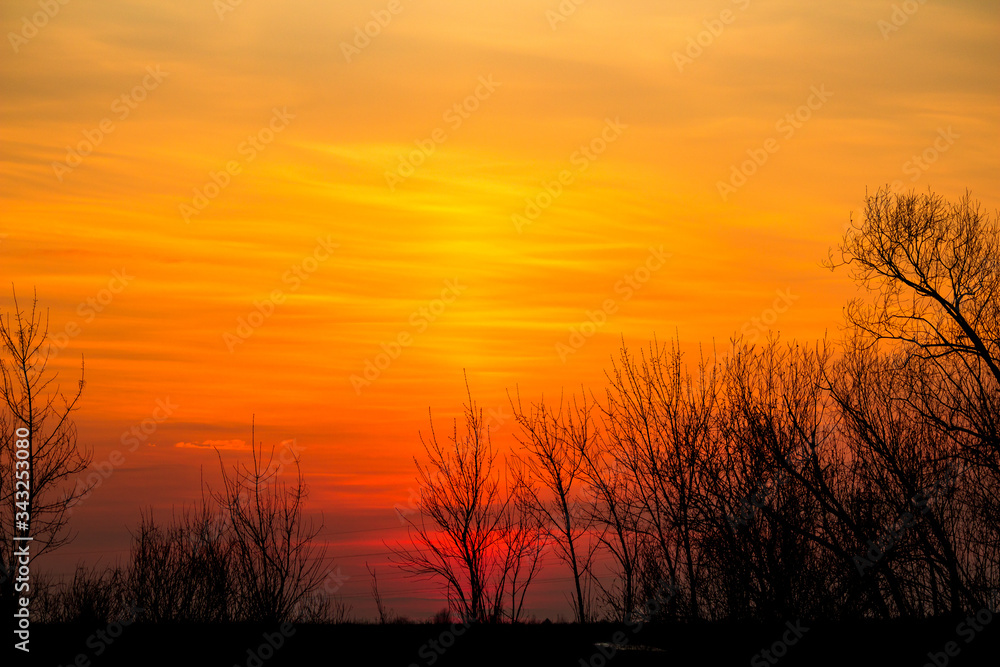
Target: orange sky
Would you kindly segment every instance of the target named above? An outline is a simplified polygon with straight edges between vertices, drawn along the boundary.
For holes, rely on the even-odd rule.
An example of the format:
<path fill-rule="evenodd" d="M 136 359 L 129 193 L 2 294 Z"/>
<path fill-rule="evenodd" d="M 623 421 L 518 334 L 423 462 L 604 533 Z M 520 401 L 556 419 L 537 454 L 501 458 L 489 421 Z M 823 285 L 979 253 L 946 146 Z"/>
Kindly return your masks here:
<path fill-rule="evenodd" d="M 24 298 L 36 287 L 60 346 L 53 364 L 68 385 L 85 354 L 88 385 L 76 423 L 100 463 L 167 399 L 175 408 L 75 514 L 80 537 L 66 557 L 108 559 L 125 546 L 140 506 L 168 507 L 197 495 L 199 466 L 215 466 L 213 442 L 231 459 L 244 453 L 252 413 L 265 444 L 294 440 L 336 553 L 373 555 L 342 560 L 358 609 L 366 612 L 364 558 L 380 563 L 381 540 L 399 525 L 391 506 L 406 502 L 428 406 L 443 418 L 461 408 L 464 367 L 481 406 L 494 411 L 498 443 L 506 447 L 514 433 L 504 392 L 517 386 L 529 397 L 598 384 L 621 335 L 632 345 L 678 333 L 684 343 L 723 343 L 736 331 L 752 334 L 781 292 L 792 304 L 770 325 L 787 336 L 811 338 L 835 331 L 852 284 L 818 266 L 869 189 L 890 182 L 955 197 L 968 188 L 991 210 L 999 207 L 1000 20 L 994 2 L 933 0 L 895 12 L 892 2 L 759 0 L 672 2 L 588 0 L 564 17 L 558 0 L 340 2 L 67 2 L 45 16 L 36 1 L 3 3 L 0 267 Z M 577 349 L 572 333 L 589 315 L 605 322 Z M 404 583 L 394 582 L 398 608 L 426 614 L 432 605 L 403 599 Z"/>

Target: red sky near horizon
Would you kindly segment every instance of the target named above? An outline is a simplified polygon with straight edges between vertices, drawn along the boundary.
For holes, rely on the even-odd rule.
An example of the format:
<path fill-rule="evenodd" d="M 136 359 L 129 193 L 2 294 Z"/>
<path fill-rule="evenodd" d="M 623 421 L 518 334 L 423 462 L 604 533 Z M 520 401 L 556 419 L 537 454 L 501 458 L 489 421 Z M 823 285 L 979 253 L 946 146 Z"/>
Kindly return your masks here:
<path fill-rule="evenodd" d="M 528 400 L 600 385 L 617 347 L 678 336 L 686 350 L 724 348 L 732 335 L 759 336 L 769 328 L 802 340 L 837 335 L 843 304 L 856 293 L 847 275 L 819 266 L 869 192 L 886 183 L 957 198 L 968 189 L 992 212 L 1000 207 L 1000 14 L 985 0 L 927 2 L 908 15 L 891 2 L 758 0 L 585 2 L 564 16 L 557 0 L 302 2 L 69 2 L 42 21 L 37 1 L 13 0 L 3 5 L 0 267 L 24 306 L 35 289 L 56 347 L 51 366 L 71 388 L 85 357 L 87 386 L 75 422 L 98 464 L 120 449 L 125 459 L 73 515 L 78 539 L 50 564 L 61 572 L 78 560 L 104 564 L 122 556 L 141 506 L 164 512 L 198 497 L 200 480 L 218 477 L 217 448 L 228 463 L 246 458 L 252 419 L 263 444 L 299 450 L 311 495 L 358 612 L 371 615 L 364 562 L 385 563 L 384 541 L 401 537 L 394 506 L 407 504 L 430 407 L 440 428 L 461 411 L 466 370 L 473 395 L 486 412 L 501 452 L 515 441 L 507 391 Z M 410 583 L 379 565 L 390 603 L 403 613 L 428 616 L 441 606 L 428 583 Z M 541 615 L 568 614 L 554 564 L 533 609 Z M 13 305 L 7 286 L 0 307 Z"/>

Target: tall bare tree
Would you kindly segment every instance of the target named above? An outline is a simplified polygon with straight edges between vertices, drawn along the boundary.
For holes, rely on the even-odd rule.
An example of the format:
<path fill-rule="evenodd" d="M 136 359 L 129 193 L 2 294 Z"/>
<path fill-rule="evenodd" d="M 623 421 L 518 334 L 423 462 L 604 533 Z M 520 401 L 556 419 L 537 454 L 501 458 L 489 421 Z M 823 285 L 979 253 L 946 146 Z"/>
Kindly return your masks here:
<path fill-rule="evenodd" d="M 72 479 L 87 468 L 92 458 L 89 450 L 78 445 L 76 429 L 71 417 L 82 394 L 84 386 L 82 360 L 80 378 L 74 391 L 64 395 L 56 383 L 57 374 L 47 370 L 48 354 L 47 338 L 48 318 L 38 308 L 37 294 L 32 300 L 30 309 L 22 309 L 14 292 L 12 310 L 0 315 L 0 468 L 0 569 L 0 587 L 6 602 L 13 600 L 13 537 L 32 537 L 31 560 L 70 541 L 67 508 L 90 489 L 84 485 L 73 487 Z"/>
<path fill-rule="evenodd" d="M 456 418 L 449 441 L 439 441 L 432 424 L 429 438 L 420 437 L 428 462 L 422 463 L 415 458 L 420 492 L 417 513 L 405 517 L 410 543 L 390 546 L 395 564 L 410 574 L 439 581 L 444 587 L 453 609 L 470 621 L 488 623 L 515 620 L 522 613 L 524 596 L 538 571 L 544 545 L 544 531 L 527 521 L 517 488 L 509 488 L 501 479 L 496 455 L 482 412 L 473 400 L 467 384 L 464 431 L 460 434 Z"/>
<path fill-rule="evenodd" d="M 704 565 L 698 536 L 704 527 L 702 499 L 706 480 L 703 473 L 706 447 L 711 440 L 718 388 L 714 364 L 702 356 L 692 372 L 683 360 L 678 340 L 667 346 L 654 342 L 636 357 L 624 349 L 608 374 L 604 422 L 611 448 L 621 468 L 634 477 L 642 522 L 639 528 L 649 538 L 650 558 L 645 559 L 644 594 L 650 595 L 663 580 L 675 582 L 683 591 L 669 601 L 674 613 L 693 618 L 701 617 Z"/>
<path fill-rule="evenodd" d="M 891 486 L 910 494 L 937 483 L 948 469 L 964 469 L 964 498 L 978 507 L 973 516 L 943 496 L 921 513 L 922 553 L 926 571 L 922 580 L 932 591 L 920 599 L 945 600 L 950 611 L 983 604 L 991 582 L 975 574 L 990 570 L 984 563 L 996 562 L 995 549 L 1000 537 L 995 490 L 1000 482 L 1000 215 L 987 215 L 969 193 L 953 202 L 935 194 L 899 193 L 883 188 L 867 198 L 863 219 L 851 225 L 840 245 L 839 259 L 829 259 L 830 269 L 845 265 L 866 293 L 848 305 L 849 336 L 841 382 L 832 384 L 833 393 L 854 428 L 850 441 L 864 444 L 880 461 L 878 469 L 893 477 Z M 925 430 L 919 462 L 900 461 L 895 433 Z M 979 525 L 985 515 L 984 530 L 970 541 L 969 525 Z M 974 555 L 966 551 L 977 544 L 983 547 Z M 903 422 L 888 433 L 884 425 Z M 969 558 L 979 559 L 979 567 L 971 568 Z"/>
<path fill-rule="evenodd" d="M 586 500 L 581 492 L 586 454 L 595 436 L 592 414 L 593 407 L 584 395 L 580 404 L 573 398 L 568 405 L 560 401 L 558 409 L 553 409 L 542 400 L 525 410 L 518 395 L 517 403 L 511 398 L 512 410 L 522 432 L 517 438 L 524 452 L 518 459 L 517 478 L 527 500 L 527 509 L 538 517 L 548 534 L 559 558 L 570 568 L 574 587 L 571 597 L 576 620 L 582 623 L 589 621 L 588 596 L 590 569 L 597 542 L 591 531 L 593 520 L 589 511 L 580 511 Z"/>
<path fill-rule="evenodd" d="M 223 486 L 213 496 L 228 524 L 233 577 L 237 600 L 241 601 L 240 618 L 279 622 L 290 620 L 321 586 L 324 578 L 325 547 L 314 540 L 322 528 L 304 517 L 304 507 L 307 491 L 298 458 L 294 458 L 294 481 L 286 482 L 282 477 L 282 467 L 275 463 L 273 446 L 267 453 L 251 434 L 251 465 L 237 464 L 228 471 L 220 458 Z"/>
<path fill-rule="evenodd" d="M 578 506 L 589 513 L 589 520 L 594 526 L 594 532 L 602 550 L 610 555 L 611 581 L 606 581 L 595 572 L 594 584 L 600 589 L 602 600 L 609 611 L 609 617 L 620 622 L 628 622 L 638 607 L 638 587 L 640 560 L 647 540 L 645 535 L 639 528 L 641 524 L 642 503 L 637 499 L 638 485 L 634 477 L 618 464 L 605 430 L 599 428 L 596 440 L 580 450 L 584 466 L 582 472 L 590 497 Z"/>
<path fill-rule="evenodd" d="M 968 193 L 955 203 L 935 194 L 893 193 L 886 187 L 867 197 L 864 217 L 849 228 L 840 245 L 840 259 L 829 258 L 828 267 L 848 266 L 852 276 L 868 293 L 852 302 L 847 309 L 848 322 L 856 329 L 858 338 L 871 344 L 889 342 L 902 351 L 896 358 L 905 366 L 916 369 L 919 382 L 909 404 L 921 417 L 964 446 L 967 455 L 1000 469 L 1000 285 L 1000 217 L 987 215 Z"/>

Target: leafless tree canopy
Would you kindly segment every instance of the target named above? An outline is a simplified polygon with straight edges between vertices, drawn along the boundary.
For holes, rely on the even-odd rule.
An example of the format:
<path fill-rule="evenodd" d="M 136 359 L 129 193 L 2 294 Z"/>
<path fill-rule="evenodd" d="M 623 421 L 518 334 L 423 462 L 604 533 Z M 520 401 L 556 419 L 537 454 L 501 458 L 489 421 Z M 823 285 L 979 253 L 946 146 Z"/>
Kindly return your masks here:
<path fill-rule="evenodd" d="M 585 473 L 585 454 L 591 446 L 593 435 L 592 407 L 584 396 L 581 404 L 574 400 L 554 411 L 542 401 L 525 409 L 519 399 L 516 404 L 511 400 L 516 420 L 521 428 L 520 442 L 523 454 L 516 459 L 514 470 L 517 485 L 525 501 L 525 508 L 535 523 L 543 528 L 560 560 L 570 568 L 573 586 L 571 597 L 577 622 L 585 622 L 589 619 L 588 604 L 592 561 L 598 541 L 592 530 L 593 518 L 588 511 L 579 511 L 585 507 L 584 498 L 578 498 Z"/>
<path fill-rule="evenodd" d="M 38 310 L 37 297 L 32 300 L 30 309 L 22 309 L 15 292 L 12 311 L 0 315 L 0 468 L 0 584 L 5 602 L 13 599 L 13 561 L 12 538 L 16 536 L 33 536 L 31 559 L 59 547 L 70 540 L 67 510 L 69 505 L 89 490 L 83 485 L 72 486 L 75 476 L 85 470 L 91 461 L 91 452 L 77 445 L 77 432 L 71 417 L 83 392 L 84 384 L 81 365 L 81 376 L 73 392 L 64 395 L 56 383 L 56 373 L 48 371 L 47 318 Z M 18 428 L 26 428 L 30 433 L 27 459 L 22 459 L 19 467 L 15 453 L 15 435 Z M 26 498 L 16 494 L 18 474 L 26 470 L 30 472 Z M 28 515 L 27 525 L 17 526 L 15 509 Z M 24 502 L 19 506 L 15 506 L 15 500 Z"/>
<path fill-rule="evenodd" d="M 558 404 L 512 402 L 520 429 L 514 468 L 517 494 L 504 494 L 494 470 L 494 456 L 475 410 L 467 410 L 465 434 L 445 448 L 434 437 L 425 445 L 429 464 L 419 465 L 422 500 L 411 547 L 400 550 L 405 568 L 442 579 L 473 611 L 499 587 L 485 585 L 484 566 L 502 535 L 519 525 L 504 514 L 515 496 L 524 497 L 526 511 L 512 516 L 544 532 L 553 552 L 570 570 L 570 597 L 577 620 L 603 616 L 625 620 L 666 580 L 676 592 L 658 614 L 672 619 L 907 618 L 981 610 L 1000 583 L 1000 305 L 1000 227 L 969 195 L 953 203 L 933 194 L 894 194 L 885 188 L 868 197 L 864 219 L 853 223 L 827 266 L 847 269 L 863 291 L 847 308 L 843 339 L 802 345 L 772 337 L 755 346 L 736 340 L 728 356 L 702 355 L 690 362 L 675 341 L 635 351 L 622 347 L 602 392 Z M 586 582 L 599 588 L 601 607 L 587 607 Z"/>
<path fill-rule="evenodd" d="M 223 488 L 212 496 L 227 521 L 227 534 L 231 548 L 231 566 L 238 597 L 245 608 L 241 611 L 250 619 L 280 622 L 291 618 L 299 606 L 318 590 L 323 581 L 325 549 L 314 541 L 321 527 L 312 525 L 303 515 L 303 504 L 307 493 L 298 460 L 294 462 L 296 481 L 290 485 L 278 477 L 280 470 L 275 464 L 273 447 L 266 458 L 262 447 L 251 444 L 252 462 L 250 466 L 238 464 L 228 472 L 219 460 L 223 475 Z"/>
<path fill-rule="evenodd" d="M 104 623 L 130 614 L 145 622 L 257 622 L 280 623 L 287 621 L 342 622 L 348 619 L 350 609 L 342 600 L 324 594 L 322 587 L 330 565 L 323 546 L 316 541 L 320 529 L 302 515 L 306 489 L 297 459 L 291 472 L 281 471 L 270 454 L 260 445 L 252 444 L 251 462 L 227 468 L 220 459 L 222 486 L 216 491 L 206 486 L 198 503 L 175 510 L 168 522 L 158 521 L 151 510 L 142 512 L 139 525 L 132 534 L 131 552 L 125 563 L 101 571 L 83 566 L 67 585 L 46 584 L 38 606 L 42 619 L 49 621 L 91 621 Z"/>
<path fill-rule="evenodd" d="M 868 197 L 864 219 L 853 223 L 827 266 L 847 270 L 863 290 L 847 307 L 843 338 L 802 344 L 772 335 L 756 346 L 737 339 L 726 356 L 702 352 L 689 360 L 677 340 L 632 351 L 623 346 L 606 374 L 606 385 L 559 402 L 511 400 L 519 430 L 514 451 L 501 459 L 472 395 L 444 441 L 432 427 L 417 465 L 418 512 L 406 516 L 409 541 L 391 547 L 394 562 L 410 575 L 438 582 L 450 603 L 440 619 L 456 613 L 474 623 L 514 622 L 524 617 L 526 595 L 549 551 L 569 573 L 569 597 L 576 620 L 631 619 L 666 586 L 673 592 L 656 613 L 660 620 L 890 619 L 974 612 L 985 607 L 1000 587 L 1000 289 L 1000 224 L 967 195 L 955 203 L 932 194 L 895 194 L 884 188 Z M 324 553 L 314 544 L 316 529 L 303 520 L 304 483 L 296 461 L 295 482 L 286 484 L 256 444 L 251 464 L 223 470 L 223 486 L 164 527 L 144 513 L 128 565 L 105 574 L 83 570 L 63 592 L 45 589 L 43 600 L 57 600 L 80 615 L 118 614 L 131 600 L 152 620 L 176 620 L 179 608 L 198 620 L 346 617 L 345 607 L 316 602 Z M 67 417 L 77 400 L 38 399 L 48 386 L 37 358 L 44 333 L 38 314 L 16 311 L 2 323 L 4 398 L 0 550 L 9 548 L 12 428 L 23 421 L 36 433 L 32 464 L 39 494 L 86 465 Z M 57 546 L 64 519 L 58 504 L 38 497 L 32 531 Z M 373 589 L 383 623 L 392 619 L 372 571 Z"/>
<path fill-rule="evenodd" d="M 470 394 L 465 410 L 464 430 L 460 433 L 456 419 L 449 442 L 440 442 L 432 425 L 429 438 L 423 441 L 427 462 L 417 464 L 421 492 L 416 517 L 406 516 L 411 543 L 392 546 L 394 562 L 415 576 L 434 579 L 442 584 L 452 609 L 466 619 L 479 622 L 517 621 L 523 613 L 524 597 L 539 568 L 546 533 L 535 520 L 517 483 L 506 485 L 501 480 L 488 429 Z"/>

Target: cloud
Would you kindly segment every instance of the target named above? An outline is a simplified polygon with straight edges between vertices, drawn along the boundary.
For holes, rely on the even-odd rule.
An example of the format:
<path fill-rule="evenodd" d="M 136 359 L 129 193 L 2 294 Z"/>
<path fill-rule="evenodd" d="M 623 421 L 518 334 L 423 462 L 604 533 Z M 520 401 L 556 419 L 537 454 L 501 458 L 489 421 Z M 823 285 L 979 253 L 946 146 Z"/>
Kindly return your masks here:
<path fill-rule="evenodd" d="M 174 446 L 178 448 L 209 448 L 227 450 L 245 449 L 246 445 L 246 441 L 241 439 L 232 439 L 228 440 L 207 440 L 200 442 L 177 442 Z"/>

